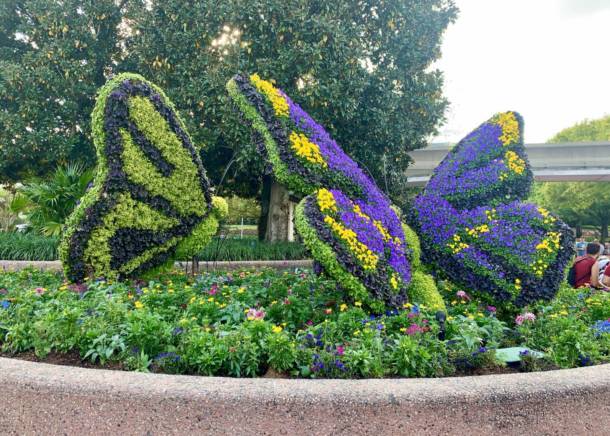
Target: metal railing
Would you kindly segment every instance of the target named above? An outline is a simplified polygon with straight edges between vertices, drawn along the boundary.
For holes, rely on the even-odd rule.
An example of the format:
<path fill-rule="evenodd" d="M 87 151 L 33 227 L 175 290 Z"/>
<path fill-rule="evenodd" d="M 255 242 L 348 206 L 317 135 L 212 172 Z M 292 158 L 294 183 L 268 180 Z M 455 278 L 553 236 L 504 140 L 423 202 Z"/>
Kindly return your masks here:
<path fill-rule="evenodd" d="M 525 144 L 526 151 L 536 180 L 545 181 L 610 181 L 610 142 L 578 142 L 580 143 Z M 433 171 L 453 146 L 453 144 L 432 144 L 424 149 L 416 150 L 409 153 L 414 161 L 406 172 L 408 183 L 412 185 L 425 185 Z"/>

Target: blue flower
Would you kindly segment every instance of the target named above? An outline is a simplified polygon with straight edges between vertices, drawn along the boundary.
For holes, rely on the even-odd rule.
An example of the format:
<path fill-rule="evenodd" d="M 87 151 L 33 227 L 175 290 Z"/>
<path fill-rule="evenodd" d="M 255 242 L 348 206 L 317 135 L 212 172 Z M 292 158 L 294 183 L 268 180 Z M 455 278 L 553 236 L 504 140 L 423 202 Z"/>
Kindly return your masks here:
<path fill-rule="evenodd" d="M 608 320 L 604 320 L 596 322 L 593 326 L 593 327 L 596 331 L 596 336 L 599 336 L 604 333 L 610 333 L 610 319 L 606 319 Z"/>
<path fill-rule="evenodd" d="M 11 303 L 7 300 L 3 300 L 0 302 L 0 306 L 4 309 L 8 309 Z"/>
<path fill-rule="evenodd" d="M 154 358 L 155 361 L 163 360 L 167 359 L 175 363 L 179 361 L 180 360 L 180 356 L 173 352 L 163 352 L 165 353 L 161 353 Z"/>

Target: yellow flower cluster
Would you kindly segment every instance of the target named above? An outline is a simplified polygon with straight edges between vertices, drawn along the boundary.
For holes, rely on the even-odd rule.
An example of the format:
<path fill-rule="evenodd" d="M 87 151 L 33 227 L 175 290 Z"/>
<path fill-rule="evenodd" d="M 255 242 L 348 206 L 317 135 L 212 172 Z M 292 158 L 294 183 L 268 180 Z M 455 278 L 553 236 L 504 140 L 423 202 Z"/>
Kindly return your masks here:
<path fill-rule="evenodd" d="M 544 224 L 551 224 L 555 222 L 556 220 L 557 219 L 552 216 L 551 216 L 549 211 L 544 208 L 540 207 L 539 206 L 538 210 L 541 215 L 542 215 Z"/>
<path fill-rule="evenodd" d="M 358 204 L 354 204 L 353 210 L 356 215 L 360 216 L 360 217 L 368 220 L 370 218 L 365 214 L 363 213 L 359 205 Z"/>
<path fill-rule="evenodd" d="M 337 211 L 337 206 L 333 194 L 328 190 L 323 188 L 318 191 L 317 196 L 317 200 L 319 208 L 321 212 L 325 212 L 329 210 L 335 212 Z"/>
<path fill-rule="evenodd" d="M 540 278 L 544 275 L 544 273 L 548 267 L 548 265 L 544 260 L 540 259 L 539 259 L 531 265 L 531 267 L 535 275 Z"/>
<path fill-rule="evenodd" d="M 378 256 L 373 253 L 366 245 L 358 241 L 356 233 L 352 230 L 346 228 L 330 216 L 325 216 L 324 221 L 347 245 L 350 250 L 354 253 L 356 257 L 362 264 L 364 270 L 373 270 L 376 268 L 378 260 Z"/>
<path fill-rule="evenodd" d="M 469 236 L 475 237 L 475 238 L 479 236 L 482 233 L 488 233 L 490 230 L 488 225 L 487 224 L 483 224 L 472 228 L 465 228 L 465 229 Z"/>
<path fill-rule="evenodd" d="M 545 250 L 551 253 L 559 249 L 560 239 L 560 233 L 556 232 L 548 232 L 547 235 L 536 247 L 537 250 Z"/>
<path fill-rule="evenodd" d="M 507 166 L 511 171 L 519 175 L 521 175 L 525 170 L 526 165 L 524 160 L 517 155 L 518 154 L 513 151 L 508 150 L 505 154 L 505 158 Z"/>
<path fill-rule="evenodd" d="M 385 242 L 392 240 L 392 237 L 387 229 L 383 225 L 379 220 L 373 220 L 373 224 L 381 234 Z M 359 205 L 354 204 L 353 210 L 356 214 L 369 222 L 371 221 L 371 218 L 367 215 L 363 213 Z M 397 245 L 401 244 L 400 238 L 396 237 L 393 242 Z"/>
<path fill-rule="evenodd" d="M 397 290 L 399 286 L 399 282 L 397 278 L 395 272 L 391 277 L 389 281 L 391 286 L 393 290 Z"/>
<path fill-rule="evenodd" d="M 535 248 L 541 252 L 542 258 L 537 260 L 530 265 L 534 273 L 538 277 L 542 277 L 549 265 L 548 264 L 549 260 L 548 256 L 557 251 L 560 247 L 560 232 L 549 232 L 546 236 Z"/>
<path fill-rule="evenodd" d="M 490 209 L 492 210 L 485 210 L 485 212 L 486 216 L 489 221 L 493 221 L 493 220 L 497 219 L 496 209 L 494 208 Z"/>
<path fill-rule="evenodd" d="M 520 291 L 522 288 L 521 284 L 521 280 L 518 278 L 515 279 L 514 287 L 516 291 Z"/>
<path fill-rule="evenodd" d="M 320 165 L 325 168 L 327 167 L 327 163 L 322 156 L 318 145 L 312 142 L 302 133 L 291 132 L 290 136 L 291 148 L 296 152 L 297 156 L 305 159 L 309 162 Z"/>
<path fill-rule="evenodd" d="M 289 114 L 289 107 L 287 102 L 280 92 L 268 81 L 261 79 L 258 74 L 251 74 L 250 79 L 251 83 L 256 87 L 258 91 L 266 95 L 272 105 L 277 116 L 282 117 L 287 117 Z"/>
<path fill-rule="evenodd" d="M 456 234 L 453 237 L 453 242 L 448 243 L 447 246 L 452 250 L 453 254 L 456 254 L 465 249 L 469 247 L 469 245 L 463 242 L 461 239 L 460 235 Z"/>
<path fill-rule="evenodd" d="M 494 117 L 493 122 L 498 125 L 502 128 L 502 135 L 500 136 L 500 140 L 504 146 L 505 146 L 518 141 L 519 137 L 519 125 L 514 113 L 512 112 L 507 112 L 498 114 Z"/>

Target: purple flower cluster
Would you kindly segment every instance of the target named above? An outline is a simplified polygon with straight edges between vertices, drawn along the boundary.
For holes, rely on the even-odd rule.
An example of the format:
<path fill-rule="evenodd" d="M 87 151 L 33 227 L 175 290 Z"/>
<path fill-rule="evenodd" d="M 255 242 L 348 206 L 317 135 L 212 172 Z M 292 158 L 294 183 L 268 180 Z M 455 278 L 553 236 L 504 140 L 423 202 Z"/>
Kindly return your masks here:
<path fill-rule="evenodd" d="M 522 141 L 523 121 L 518 113 L 508 113 L 513 114 L 519 130 L 519 140 L 506 144 L 501 140 L 503 128 L 495 122 L 493 118 L 484 123 L 459 142 L 456 146 L 443 160 L 435 170 L 434 174 L 426 187 L 426 192 L 430 194 L 436 194 L 450 201 L 456 208 L 463 209 L 492 204 L 497 204 L 513 199 L 517 199 L 525 197 L 529 191 L 533 179 Z M 524 169 L 520 172 L 511 171 L 506 156 L 506 152 L 510 152 L 523 161 Z"/>
<path fill-rule="evenodd" d="M 536 205 L 519 202 L 529 193 L 532 177 L 522 143 L 522 119 L 517 113 L 505 113 L 492 118 L 467 136 L 450 152 L 438 167 L 423 193 L 415 199 L 410 219 L 420 236 L 424 261 L 434 265 L 451 280 L 500 302 L 511 302 L 519 306 L 541 299 L 549 299 L 554 296 L 563 278 L 563 272 L 572 254 L 573 239 L 569 227 Z M 503 117 L 513 121 L 513 125 L 508 127 L 496 122 Z"/>
<path fill-rule="evenodd" d="M 399 219 L 391 208 L 391 202 L 377 186 L 339 146 L 330 136 L 321 125 L 317 123 L 297 104 L 282 92 L 289 106 L 290 117 L 296 128 L 306 135 L 312 142 L 318 145 L 321 154 L 328 165 L 327 169 L 320 168 L 319 171 L 329 171 L 328 179 L 332 178 L 332 173 L 339 173 L 351 186 L 343 186 L 330 182 L 322 187 L 334 187 L 351 192 L 360 190 L 362 199 L 359 203 L 366 214 L 377 220 L 381 221 L 393 237 L 397 237 L 404 240 L 404 235 Z"/>
<path fill-rule="evenodd" d="M 403 241 L 398 242 L 394 238 L 386 239 L 375 225 L 372 220 L 376 219 L 370 204 L 357 200 L 353 202 L 339 190 L 331 190 L 339 209 L 340 222 L 346 227 L 354 231 L 358 235 L 358 240 L 368 247 L 372 251 L 381 258 L 385 259 L 390 266 L 398 273 L 407 284 L 410 280 L 410 270 Z M 354 211 L 354 205 L 358 206 L 363 214 L 359 214 Z M 394 237 L 389 229 L 387 229 L 389 234 Z"/>

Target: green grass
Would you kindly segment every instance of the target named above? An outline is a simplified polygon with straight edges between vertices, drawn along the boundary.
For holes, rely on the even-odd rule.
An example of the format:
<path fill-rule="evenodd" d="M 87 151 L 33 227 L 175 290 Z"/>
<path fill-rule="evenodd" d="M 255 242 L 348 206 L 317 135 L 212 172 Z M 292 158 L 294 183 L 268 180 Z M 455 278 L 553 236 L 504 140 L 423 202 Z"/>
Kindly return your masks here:
<path fill-rule="evenodd" d="M 275 243 L 261 242 L 252 237 L 240 239 L 234 238 L 214 238 L 210 244 L 200 253 L 199 259 L 205 261 L 235 261 L 258 260 L 295 260 L 308 258 L 305 248 L 302 244 L 295 242 L 279 242 Z M 0 260 L 16 260 L 35 261 L 54 260 L 58 259 L 57 248 L 59 239 L 52 237 L 46 237 L 31 233 L 0 232 Z"/>
<path fill-rule="evenodd" d="M 213 261 L 238 261 L 261 260 L 295 260 L 308 258 L 305 248 L 302 244 L 295 242 L 261 242 L 254 238 L 234 239 L 230 238 L 226 239 L 215 238 L 203 251 L 200 256 L 200 260 Z"/>
<path fill-rule="evenodd" d="M 42 236 L 32 233 L 0 232 L 0 259 L 5 260 L 20 260 L 33 261 L 54 260 L 58 258 L 57 248 L 58 246 L 58 238 Z"/>

